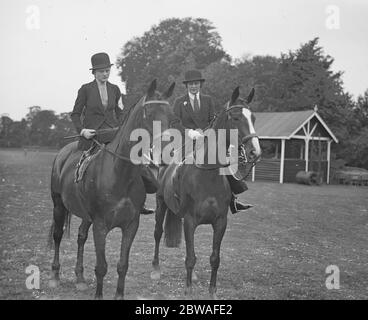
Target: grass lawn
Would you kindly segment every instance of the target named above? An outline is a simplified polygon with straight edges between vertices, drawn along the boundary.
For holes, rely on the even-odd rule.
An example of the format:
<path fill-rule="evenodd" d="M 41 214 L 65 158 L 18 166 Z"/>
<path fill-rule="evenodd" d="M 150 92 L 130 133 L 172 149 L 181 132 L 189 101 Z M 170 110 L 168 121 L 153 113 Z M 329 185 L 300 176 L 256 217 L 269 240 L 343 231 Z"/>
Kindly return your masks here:
<path fill-rule="evenodd" d="M 312 187 L 303 185 L 254 182 L 248 184 L 249 190 L 240 196 L 241 200 L 251 202 L 255 207 L 245 212 L 234 215 L 229 214 L 229 222 L 222 245 L 221 262 L 218 274 L 218 298 L 223 299 L 368 299 L 368 187 L 342 186 L 326 186 Z M 72 217 L 71 239 L 63 239 L 60 252 L 62 265 L 61 286 L 55 290 L 47 287 L 53 252 L 46 249 L 46 239 L 52 219 L 52 205 L 49 188 L 50 173 L 54 152 L 41 152 L 29 151 L 26 157 L 22 151 L 1 149 L 0 154 L 0 299 L 90 299 L 94 297 L 95 283 L 94 271 L 95 255 L 91 232 L 85 248 L 85 274 L 89 287 L 85 292 L 76 292 L 74 270 L 76 261 L 77 235 L 80 219 Z M 154 225 L 154 216 L 142 216 L 139 228 L 131 250 L 129 267 L 126 284 L 126 299 L 146 298 L 183 299 L 185 271 L 185 245 L 178 249 L 161 248 L 161 264 L 163 275 L 160 281 L 155 282 L 150 279 L 151 265 L 154 247 L 153 231 Z M 211 253 L 212 231 L 210 226 L 199 226 L 195 236 L 197 261 L 196 270 L 199 280 L 194 289 L 194 299 L 207 299 L 210 274 L 209 257 Z M 116 288 L 117 276 L 116 267 L 120 250 L 121 230 L 114 230 L 108 235 L 106 252 L 109 269 L 104 282 L 104 299 L 113 298 Z M 28 290 L 25 285 L 27 275 L 24 270 L 30 265 L 38 266 L 41 273 L 41 290 Z M 338 266 L 340 273 L 340 289 L 330 290 L 326 289 L 326 268 L 331 265 Z M 148 196 L 147 205 L 154 207 L 155 201 L 153 196 Z"/>

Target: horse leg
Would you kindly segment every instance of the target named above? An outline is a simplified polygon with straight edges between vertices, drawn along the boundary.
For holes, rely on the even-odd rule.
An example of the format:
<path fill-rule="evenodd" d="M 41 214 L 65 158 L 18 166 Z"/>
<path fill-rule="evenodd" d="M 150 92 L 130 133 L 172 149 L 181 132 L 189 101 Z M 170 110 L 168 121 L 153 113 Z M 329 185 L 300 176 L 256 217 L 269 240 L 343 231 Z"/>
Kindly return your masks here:
<path fill-rule="evenodd" d="M 155 217 L 155 231 L 154 229 L 155 246 L 154 257 L 152 262 L 153 270 L 151 273 L 151 279 L 154 280 L 159 280 L 161 275 L 159 263 L 159 246 L 163 231 L 163 224 L 167 207 L 165 203 L 163 198 L 159 197 L 156 197 L 157 205 L 157 207 Z"/>
<path fill-rule="evenodd" d="M 95 273 L 97 280 L 97 284 L 96 288 L 95 299 L 103 299 L 103 279 L 107 272 L 107 265 L 105 253 L 106 237 L 108 233 L 103 221 L 96 220 L 93 224 L 93 233 L 95 246 L 96 256 L 96 262 Z"/>
<path fill-rule="evenodd" d="M 60 277 L 59 273 L 60 271 L 59 253 L 60 245 L 63 234 L 63 229 L 65 221 L 66 215 L 67 217 L 68 212 L 63 203 L 60 195 L 56 194 L 52 194 L 53 204 L 54 202 L 53 217 L 54 221 L 52 226 L 53 230 L 53 238 L 55 247 L 54 250 L 54 257 L 52 265 L 52 269 L 51 278 L 49 281 L 49 288 L 55 288 L 59 285 Z"/>
<path fill-rule="evenodd" d="M 78 242 L 77 240 L 78 246 L 77 261 L 75 269 L 75 273 L 77 278 L 76 285 L 77 290 L 82 291 L 86 290 L 87 288 L 86 282 L 84 278 L 83 271 L 84 273 L 83 262 L 84 246 L 86 241 L 88 237 L 88 232 L 91 225 L 91 222 L 84 220 L 82 220 L 82 222 L 79 228 L 78 237 Z"/>
<path fill-rule="evenodd" d="M 219 267 L 220 261 L 220 250 L 221 244 L 227 225 L 227 216 L 223 216 L 216 220 L 212 225 L 214 234 L 213 235 L 213 248 L 212 253 L 210 257 L 211 272 L 211 276 L 209 289 L 210 299 L 217 299 L 216 293 L 216 289 L 217 273 Z"/>
<path fill-rule="evenodd" d="M 132 244 L 139 226 L 139 212 L 137 216 L 126 228 L 122 229 L 122 233 L 123 233 L 121 246 L 120 259 L 117 268 L 118 276 L 119 274 L 117 289 L 115 297 L 116 300 L 124 300 L 125 279 L 129 264 L 129 255 Z"/>
<path fill-rule="evenodd" d="M 186 246 L 186 257 L 185 262 L 187 273 L 186 282 L 185 295 L 187 296 L 191 296 L 192 294 L 192 276 L 194 267 L 196 262 L 196 258 L 194 248 L 194 234 L 196 226 L 195 225 L 192 216 L 188 214 L 188 215 L 185 216 L 184 221 L 184 230 Z"/>

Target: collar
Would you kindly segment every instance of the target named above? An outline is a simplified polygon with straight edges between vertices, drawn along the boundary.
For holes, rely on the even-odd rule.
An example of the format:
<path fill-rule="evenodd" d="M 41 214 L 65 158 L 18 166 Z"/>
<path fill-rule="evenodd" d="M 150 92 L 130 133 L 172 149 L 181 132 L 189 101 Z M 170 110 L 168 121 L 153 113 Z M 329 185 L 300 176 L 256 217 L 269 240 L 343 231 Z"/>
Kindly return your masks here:
<path fill-rule="evenodd" d="M 199 100 L 199 97 L 200 93 L 199 92 L 195 95 L 191 94 L 193 93 L 188 92 L 189 97 L 191 100 L 195 100 L 194 99 L 196 95 L 198 100 Z"/>
<path fill-rule="evenodd" d="M 107 82 L 106 80 L 106 82 L 102 84 L 95 79 L 95 83 L 96 83 L 98 87 L 107 87 L 108 80 Z"/>

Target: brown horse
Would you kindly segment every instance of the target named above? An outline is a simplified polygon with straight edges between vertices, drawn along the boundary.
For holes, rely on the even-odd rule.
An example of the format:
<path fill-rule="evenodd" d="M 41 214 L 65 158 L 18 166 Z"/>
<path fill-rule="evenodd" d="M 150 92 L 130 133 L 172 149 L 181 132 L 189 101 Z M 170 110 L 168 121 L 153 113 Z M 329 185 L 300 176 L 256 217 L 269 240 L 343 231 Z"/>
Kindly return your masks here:
<path fill-rule="evenodd" d="M 159 246 L 163 230 L 163 222 L 166 214 L 165 227 L 165 242 L 168 247 L 179 247 L 182 235 L 182 217 L 184 221 L 184 230 L 186 246 L 186 258 L 185 262 L 187 273 L 185 295 L 192 295 L 192 279 L 196 279 L 193 271 L 196 260 L 194 248 L 194 234 L 198 225 L 205 224 L 211 224 L 213 228 L 213 246 L 210 261 L 212 271 L 209 289 L 210 297 L 216 299 L 216 286 L 217 272 L 220 262 L 220 248 L 227 224 L 227 215 L 231 198 L 231 190 L 226 176 L 219 174 L 219 170 L 224 166 L 217 156 L 216 164 L 197 165 L 195 161 L 192 165 L 185 162 L 193 155 L 189 155 L 183 164 L 172 163 L 160 172 L 159 178 L 160 186 L 156 196 L 157 204 L 155 229 L 154 233 L 155 241 L 155 251 L 152 263 L 153 267 L 151 278 L 155 280 L 160 279 L 159 254 Z M 225 151 L 230 147 L 229 135 L 230 129 L 238 129 L 238 144 L 243 151 L 249 168 L 259 159 L 261 152 L 258 139 L 254 130 L 254 118 L 246 105 L 253 99 L 254 89 L 250 93 L 246 102 L 239 98 L 239 88 L 236 88 L 233 93 L 231 99 L 211 123 L 210 127 L 218 133 L 218 129 L 226 129 Z M 217 148 L 209 139 L 204 142 L 204 154 L 209 156 L 209 150 Z"/>
<path fill-rule="evenodd" d="M 124 295 L 125 278 L 128 268 L 128 262 L 130 249 L 138 228 L 140 213 L 146 198 L 145 188 L 140 174 L 142 166 L 133 164 L 130 159 L 130 150 L 137 142 L 130 141 L 130 136 L 134 129 L 141 128 L 146 129 L 149 133 L 152 142 L 153 126 L 153 121 L 160 121 L 163 133 L 168 128 L 172 113 L 170 105 L 166 100 L 172 95 L 176 83 L 173 83 L 162 97 L 156 90 L 156 79 L 151 84 L 146 94 L 133 108 L 124 123 L 117 132 L 112 142 L 100 150 L 89 166 L 82 181 L 74 183 L 74 174 L 76 166 L 81 156 L 81 151 L 77 150 L 77 142 L 70 143 L 62 149 L 55 158 L 52 170 L 51 183 L 51 193 L 54 206 L 53 215 L 54 220 L 50 232 L 55 244 L 55 253 L 52 265 L 52 277 L 49 284 L 52 288 L 58 286 L 60 265 L 59 260 L 59 249 L 64 225 L 69 226 L 71 213 L 82 219 L 78 235 L 78 251 L 75 271 L 77 279 L 77 289 L 86 289 L 83 273 L 83 255 L 84 245 L 87 239 L 89 227 L 93 224 L 93 232 L 96 255 L 96 263 L 95 272 L 97 283 L 95 298 L 102 299 L 103 293 L 103 279 L 107 272 L 107 264 L 105 256 L 106 235 L 114 228 L 119 227 L 122 231 L 122 237 L 120 259 L 117 267 L 118 279 L 115 299 L 123 299 Z"/>

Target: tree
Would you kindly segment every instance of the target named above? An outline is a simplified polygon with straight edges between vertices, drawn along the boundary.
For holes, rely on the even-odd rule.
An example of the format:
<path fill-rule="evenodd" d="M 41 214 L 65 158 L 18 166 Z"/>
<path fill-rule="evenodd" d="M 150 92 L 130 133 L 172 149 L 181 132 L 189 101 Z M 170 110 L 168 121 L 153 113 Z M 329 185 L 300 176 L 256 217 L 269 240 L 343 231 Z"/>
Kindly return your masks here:
<path fill-rule="evenodd" d="M 52 130 L 51 137 L 50 139 L 53 146 L 62 147 L 70 142 L 70 140 L 67 140 L 63 138 L 75 134 L 75 129 L 70 117 L 69 113 L 60 113 L 62 114 L 58 115 L 54 126 Z"/>
<path fill-rule="evenodd" d="M 358 126 L 360 126 L 360 128 L 367 127 L 368 127 L 368 89 L 367 89 L 364 94 L 358 97 L 356 105 L 354 109 L 355 118 L 356 118 L 358 122 Z"/>
<path fill-rule="evenodd" d="M 310 109 L 317 105 L 319 113 L 336 135 L 338 139 L 342 141 L 349 136 L 347 120 L 351 118 L 351 114 L 354 104 L 350 94 L 343 91 L 342 72 L 333 72 L 331 69 L 334 59 L 330 56 L 324 54 L 322 47 L 318 46 L 318 37 L 300 46 L 298 50 L 281 55 L 280 64 L 277 72 L 276 81 L 269 93 L 269 97 L 272 104 L 272 111 L 294 111 Z"/>
<path fill-rule="evenodd" d="M 131 96 L 133 100 L 140 96 L 146 84 L 153 78 L 158 78 L 160 84 L 165 87 L 174 79 L 179 80 L 185 70 L 190 66 L 201 70 L 213 62 L 223 59 L 228 60 L 230 59 L 223 49 L 221 43 L 221 38 L 210 21 L 203 19 L 186 18 L 180 19 L 176 18 L 173 18 L 162 21 L 159 25 L 154 26 L 141 37 L 137 37 L 126 43 L 123 47 L 117 62 L 122 80 L 126 82 L 127 94 Z"/>
<path fill-rule="evenodd" d="M 28 144 L 28 130 L 27 123 L 25 119 L 20 120 L 22 121 L 16 121 L 12 123 L 10 131 L 10 135 L 8 140 L 11 147 L 22 147 Z"/>
<path fill-rule="evenodd" d="M 271 56 L 257 56 L 251 57 L 247 56 L 240 60 L 236 60 L 234 64 L 227 61 L 214 62 L 206 68 L 205 73 L 206 82 L 204 87 L 204 91 L 210 94 L 216 101 L 218 105 L 222 106 L 225 102 L 229 100 L 229 94 L 233 91 L 235 87 L 240 86 L 242 95 L 246 96 L 253 87 L 256 89 L 256 98 L 252 105 L 252 110 L 257 111 L 262 111 L 266 109 L 270 103 L 268 95 L 269 90 L 271 90 L 276 77 L 279 64 L 279 59 Z"/>
<path fill-rule="evenodd" d="M 368 169 L 368 90 L 366 90 L 364 94 L 358 97 L 357 101 L 354 107 L 347 120 L 348 128 L 347 126 L 348 133 L 348 137 L 344 139 L 342 144 L 339 149 L 339 156 L 347 161 L 348 164 L 352 166 L 364 167 L 364 168 Z"/>
<path fill-rule="evenodd" d="M 5 115 L 2 115 L 0 121 L 0 146 L 5 147 L 10 147 L 10 142 L 9 140 L 11 132 L 11 127 L 13 123 L 13 120 L 9 117 Z"/>
<path fill-rule="evenodd" d="M 53 145 L 53 137 L 52 133 L 54 129 L 57 118 L 54 111 L 50 110 L 43 110 L 39 107 L 34 108 L 30 108 L 30 112 L 28 113 L 26 117 L 28 120 L 30 129 L 29 136 L 30 142 L 32 145 L 45 146 L 49 146 Z"/>
<path fill-rule="evenodd" d="M 219 110 L 227 100 L 228 101 L 232 92 L 239 84 L 237 80 L 237 68 L 226 61 L 218 61 L 211 64 L 205 69 L 204 76 L 206 80 L 203 89 L 203 93 L 209 94 L 214 100 L 216 106 Z"/>

